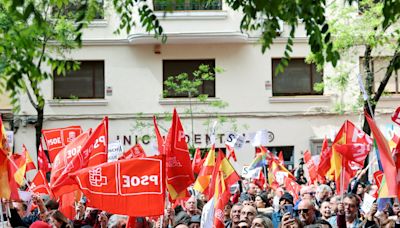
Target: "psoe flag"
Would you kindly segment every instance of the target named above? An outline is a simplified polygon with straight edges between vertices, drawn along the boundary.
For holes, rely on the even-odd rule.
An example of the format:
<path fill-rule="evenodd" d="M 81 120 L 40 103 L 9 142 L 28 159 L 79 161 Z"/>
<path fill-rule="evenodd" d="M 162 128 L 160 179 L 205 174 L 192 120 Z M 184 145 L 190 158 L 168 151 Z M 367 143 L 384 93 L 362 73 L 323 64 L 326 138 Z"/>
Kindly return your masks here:
<path fill-rule="evenodd" d="M 105 211 L 115 214 L 121 214 L 135 217 L 158 216 L 163 214 L 165 201 L 165 179 L 164 166 L 165 162 L 161 156 L 138 158 L 134 159 L 117 161 L 86 168 L 72 174 L 76 179 L 81 190 L 87 197 L 92 206 Z"/>

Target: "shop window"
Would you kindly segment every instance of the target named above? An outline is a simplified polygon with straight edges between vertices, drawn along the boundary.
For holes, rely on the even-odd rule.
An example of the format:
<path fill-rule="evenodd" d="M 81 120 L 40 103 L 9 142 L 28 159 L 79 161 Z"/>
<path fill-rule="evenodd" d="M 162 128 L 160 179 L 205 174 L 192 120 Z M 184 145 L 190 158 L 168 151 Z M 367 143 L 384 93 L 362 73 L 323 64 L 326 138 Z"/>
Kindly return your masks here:
<path fill-rule="evenodd" d="M 283 96 L 306 95 L 322 95 L 324 92 L 317 92 L 313 89 L 315 83 L 321 83 L 323 79 L 321 72 L 317 72 L 315 64 L 309 64 L 305 63 L 305 58 L 299 59 L 290 59 L 288 66 L 284 70 L 284 72 L 277 75 L 275 75 L 275 70 L 282 59 L 272 59 L 272 78 L 273 96 Z"/>
<path fill-rule="evenodd" d="M 207 65 L 212 71 L 215 67 L 215 59 L 205 59 L 201 60 L 163 60 L 163 91 L 166 91 L 163 96 L 166 98 L 182 98 L 189 97 L 189 94 L 186 92 L 178 92 L 175 90 L 167 87 L 164 83 L 169 77 L 173 76 L 177 76 L 183 73 L 188 73 L 188 80 L 193 80 L 195 76 L 193 74 L 194 71 L 198 70 L 200 65 Z M 195 97 L 201 94 L 205 94 L 209 97 L 215 97 L 215 79 L 213 80 L 203 80 L 201 85 L 198 88 L 198 93 L 192 95 Z"/>
<path fill-rule="evenodd" d="M 201 11 L 208 10 L 222 10 L 222 0 L 154 0 L 153 3 L 155 12 L 156 11 L 190 11 L 203 10 Z"/>
<path fill-rule="evenodd" d="M 73 71 L 68 71 L 65 76 L 58 75 L 54 71 L 54 75 L 53 88 L 54 88 L 53 95 L 54 99 L 69 99 L 92 98 L 104 98 L 104 61 L 80 61 L 80 66 L 79 70 Z"/>

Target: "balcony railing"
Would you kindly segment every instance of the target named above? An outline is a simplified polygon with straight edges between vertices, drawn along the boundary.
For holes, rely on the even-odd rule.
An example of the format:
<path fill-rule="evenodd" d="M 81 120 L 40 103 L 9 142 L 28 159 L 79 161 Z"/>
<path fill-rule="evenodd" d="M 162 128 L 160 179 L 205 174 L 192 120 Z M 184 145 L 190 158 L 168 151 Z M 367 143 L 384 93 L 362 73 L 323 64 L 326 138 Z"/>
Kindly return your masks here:
<path fill-rule="evenodd" d="M 153 1 L 154 5 L 154 10 L 157 11 L 182 11 L 203 10 L 222 10 L 222 0 L 155 0 Z"/>

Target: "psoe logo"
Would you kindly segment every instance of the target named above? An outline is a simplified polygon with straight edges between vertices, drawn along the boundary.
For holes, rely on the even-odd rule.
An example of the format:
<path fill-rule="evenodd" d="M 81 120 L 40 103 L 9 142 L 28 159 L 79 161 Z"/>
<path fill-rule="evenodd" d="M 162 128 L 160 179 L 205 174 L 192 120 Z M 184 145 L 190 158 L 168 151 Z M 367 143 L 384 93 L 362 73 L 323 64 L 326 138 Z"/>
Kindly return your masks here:
<path fill-rule="evenodd" d="M 107 178 L 106 176 L 102 176 L 102 169 L 103 168 L 99 167 L 91 170 L 89 170 L 89 179 L 90 185 L 96 187 L 100 187 L 104 185 L 107 185 Z"/>

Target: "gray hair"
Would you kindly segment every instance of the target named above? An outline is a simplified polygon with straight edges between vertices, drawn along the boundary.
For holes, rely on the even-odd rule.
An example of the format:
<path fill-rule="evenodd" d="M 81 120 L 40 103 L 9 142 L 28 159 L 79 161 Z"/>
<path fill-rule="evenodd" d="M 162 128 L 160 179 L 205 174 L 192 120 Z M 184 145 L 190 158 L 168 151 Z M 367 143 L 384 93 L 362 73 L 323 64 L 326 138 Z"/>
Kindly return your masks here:
<path fill-rule="evenodd" d="M 261 218 L 262 220 L 262 224 L 264 228 L 273 228 L 273 224 L 271 220 L 272 219 L 270 219 L 267 217 L 263 215 L 258 215 L 254 218 Z"/>
<path fill-rule="evenodd" d="M 114 228 L 118 227 L 120 220 L 127 220 L 128 218 L 128 216 L 115 214 L 111 216 L 108 221 L 107 227 Z"/>
<path fill-rule="evenodd" d="M 332 192 L 332 190 L 328 185 L 322 184 L 323 185 L 319 185 L 317 188 L 316 192 L 319 193 L 324 191 L 331 192 Z"/>

